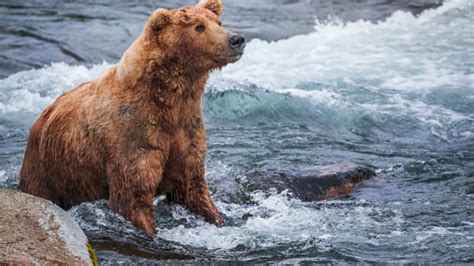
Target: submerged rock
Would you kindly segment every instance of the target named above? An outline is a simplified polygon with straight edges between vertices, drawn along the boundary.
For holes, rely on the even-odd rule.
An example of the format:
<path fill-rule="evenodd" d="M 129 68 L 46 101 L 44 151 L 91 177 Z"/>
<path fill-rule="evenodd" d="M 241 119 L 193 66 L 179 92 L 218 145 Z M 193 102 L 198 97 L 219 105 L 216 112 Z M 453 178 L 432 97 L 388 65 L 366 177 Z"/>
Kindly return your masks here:
<path fill-rule="evenodd" d="M 16 191 L 0 189 L 0 264 L 28 264 L 42 265 L 52 264 L 95 265 L 97 261 L 92 249 L 87 242 L 87 238 L 77 223 L 64 211 L 49 201 Z"/>
<path fill-rule="evenodd" d="M 289 194 L 304 201 L 316 201 L 345 196 L 351 193 L 354 187 L 363 180 L 376 176 L 373 169 L 351 163 L 342 163 L 338 164 L 325 166 L 320 166 L 284 172 L 259 173 L 257 178 L 249 178 L 247 181 L 247 188 L 251 191 L 259 190 L 266 191 L 276 189 L 278 193 L 287 190 Z"/>

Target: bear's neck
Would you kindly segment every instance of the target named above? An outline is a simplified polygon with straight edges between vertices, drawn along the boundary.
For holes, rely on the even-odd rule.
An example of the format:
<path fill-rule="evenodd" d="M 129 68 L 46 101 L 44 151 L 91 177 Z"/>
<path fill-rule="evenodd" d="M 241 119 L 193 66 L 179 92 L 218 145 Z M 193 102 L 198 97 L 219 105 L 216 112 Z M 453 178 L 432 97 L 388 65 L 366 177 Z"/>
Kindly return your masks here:
<path fill-rule="evenodd" d="M 200 101 L 204 93 L 205 85 L 209 76 L 207 72 L 196 72 L 192 69 L 188 69 L 178 60 L 174 58 L 169 58 L 162 60 L 152 62 L 142 80 L 144 86 L 146 87 L 153 99 L 153 100 L 161 104 L 167 103 L 172 106 L 182 101 L 187 101 L 191 100 L 196 101 Z"/>
<path fill-rule="evenodd" d="M 126 52 L 116 67 L 117 77 L 126 89 L 137 91 L 146 90 L 153 99 L 161 104 L 165 102 L 173 104 L 177 101 L 190 99 L 201 100 L 209 74 L 209 70 L 200 70 L 193 68 L 193 63 L 182 62 L 178 57 L 167 56 L 165 52 L 158 51 L 150 53 L 149 50 L 143 48 L 143 41 L 137 40 Z"/>

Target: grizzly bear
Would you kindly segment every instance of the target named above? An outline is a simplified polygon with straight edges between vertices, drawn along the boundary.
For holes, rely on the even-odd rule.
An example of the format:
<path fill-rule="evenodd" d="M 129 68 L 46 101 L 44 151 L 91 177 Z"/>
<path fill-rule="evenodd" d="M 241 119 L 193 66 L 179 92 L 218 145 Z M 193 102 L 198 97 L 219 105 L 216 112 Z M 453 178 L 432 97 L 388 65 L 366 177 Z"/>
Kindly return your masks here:
<path fill-rule="evenodd" d="M 142 33 L 121 58 L 120 62 L 95 81 L 85 83 L 62 95 L 42 113 L 31 129 L 20 176 L 20 187 L 22 191 L 48 199 L 66 209 L 89 200 L 107 199 L 110 207 L 131 221 L 132 224 L 150 234 L 156 233 L 155 220 L 153 210 L 153 197 L 166 194 L 168 202 L 182 204 L 192 212 L 219 226 L 223 226 L 224 220 L 214 204 L 204 176 L 204 167 L 206 151 L 206 140 L 201 101 L 210 72 L 241 59 L 245 45 L 245 38 L 224 29 L 221 25 L 220 17 L 223 6 L 221 0 L 202 0 L 195 6 L 170 10 L 158 9 L 149 18 Z"/>

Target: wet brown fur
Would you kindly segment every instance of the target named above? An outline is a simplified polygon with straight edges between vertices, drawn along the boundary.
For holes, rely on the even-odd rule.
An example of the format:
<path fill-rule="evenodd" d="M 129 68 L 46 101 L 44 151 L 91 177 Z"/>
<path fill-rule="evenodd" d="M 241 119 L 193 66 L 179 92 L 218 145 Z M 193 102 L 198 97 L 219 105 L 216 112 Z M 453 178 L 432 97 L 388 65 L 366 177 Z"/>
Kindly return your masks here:
<path fill-rule="evenodd" d="M 46 108 L 31 129 L 22 169 L 20 187 L 25 192 L 48 199 L 65 208 L 87 201 L 107 199 L 112 208 L 130 220 L 134 225 L 150 234 L 156 233 L 152 202 L 155 195 L 167 194 L 168 201 L 185 205 L 191 211 L 204 217 L 210 222 L 222 226 L 224 222 L 213 201 L 204 177 L 204 163 L 206 151 L 206 136 L 201 109 L 201 100 L 209 72 L 237 60 L 229 55 L 228 40 L 231 34 L 220 26 L 219 15 L 222 10 L 221 0 L 203 0 L 197 6 L 171 10 L 157 10 L 149 19 L 142 34 L 125 53 L 120 62 L 97 80 L 83 84 L 59 97 L 53 104 Z M 205 32 L 196 32 L 195 27 L 202 24 L 207 28 Z"/>

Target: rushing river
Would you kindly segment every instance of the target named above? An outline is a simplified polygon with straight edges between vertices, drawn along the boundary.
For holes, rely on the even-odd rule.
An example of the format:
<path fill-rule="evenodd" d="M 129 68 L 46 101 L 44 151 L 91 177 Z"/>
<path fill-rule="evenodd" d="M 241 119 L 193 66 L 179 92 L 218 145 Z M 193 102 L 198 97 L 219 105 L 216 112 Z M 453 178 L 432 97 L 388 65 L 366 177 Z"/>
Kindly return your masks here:
<path fill-rule="evenodd" d="M 335 263 L 374 262 L 395 263 L 418 262 L 437 263 L 474 262 L 474 2 L 470 0 L 452 0 L 414 15 L 405 7 L 386 17 L 363 17 L 365 13 L 359 10 L 361 20 L 348 16 L 335 16 L 322 20 L 311 19 L 315 29 L 291 37 L 274 35 L 250 40 L 242 60 L 211 76 L 204 99 L 209 151 L 206 164 L 208 181 L 227 224 L 225 228 L 216 228 L 178 206 L 165 206 L 160 198 L 156 199 L 157 225 L 160 231 L 155 237 L 149 237 L 136 230 L 124 219 L 109 209 L 104 201 L 82 204 L 69 211 L 89 236 L 102 263 L 158 262 L 163 260 L 178 261 L 238 261 L 295 263 L 300 262 L 322 262 Z M 4 64 L 3 73 L 8 73 L 0 82 L 0 187 L 16 188 L 28 130 L 39 113 L 61 93 L 84 81 L 96 78 L 114 63 L 96 63 L 86 58 L 84 64 L 54 63 L 48 66 L 10 74 L 11 69 L 28 67 L 19 63 L 22 58 L 31 63 L 33 57 L 18 54 L 13 66 Z M 348 198 L 315 203 L 305 203 L 282 194 L 246 191 L 245 181 L 271 171 L 337 163 L 351 161 L 376 168 L 379 176 L 364 183 Z M 234 27 L 257 33 L 250 22 L 233 19 Z M 377 1 L 373 1 L 372 12 L 376 12 Z M 10 48 L 8 56 L 16 54 Z"/>

